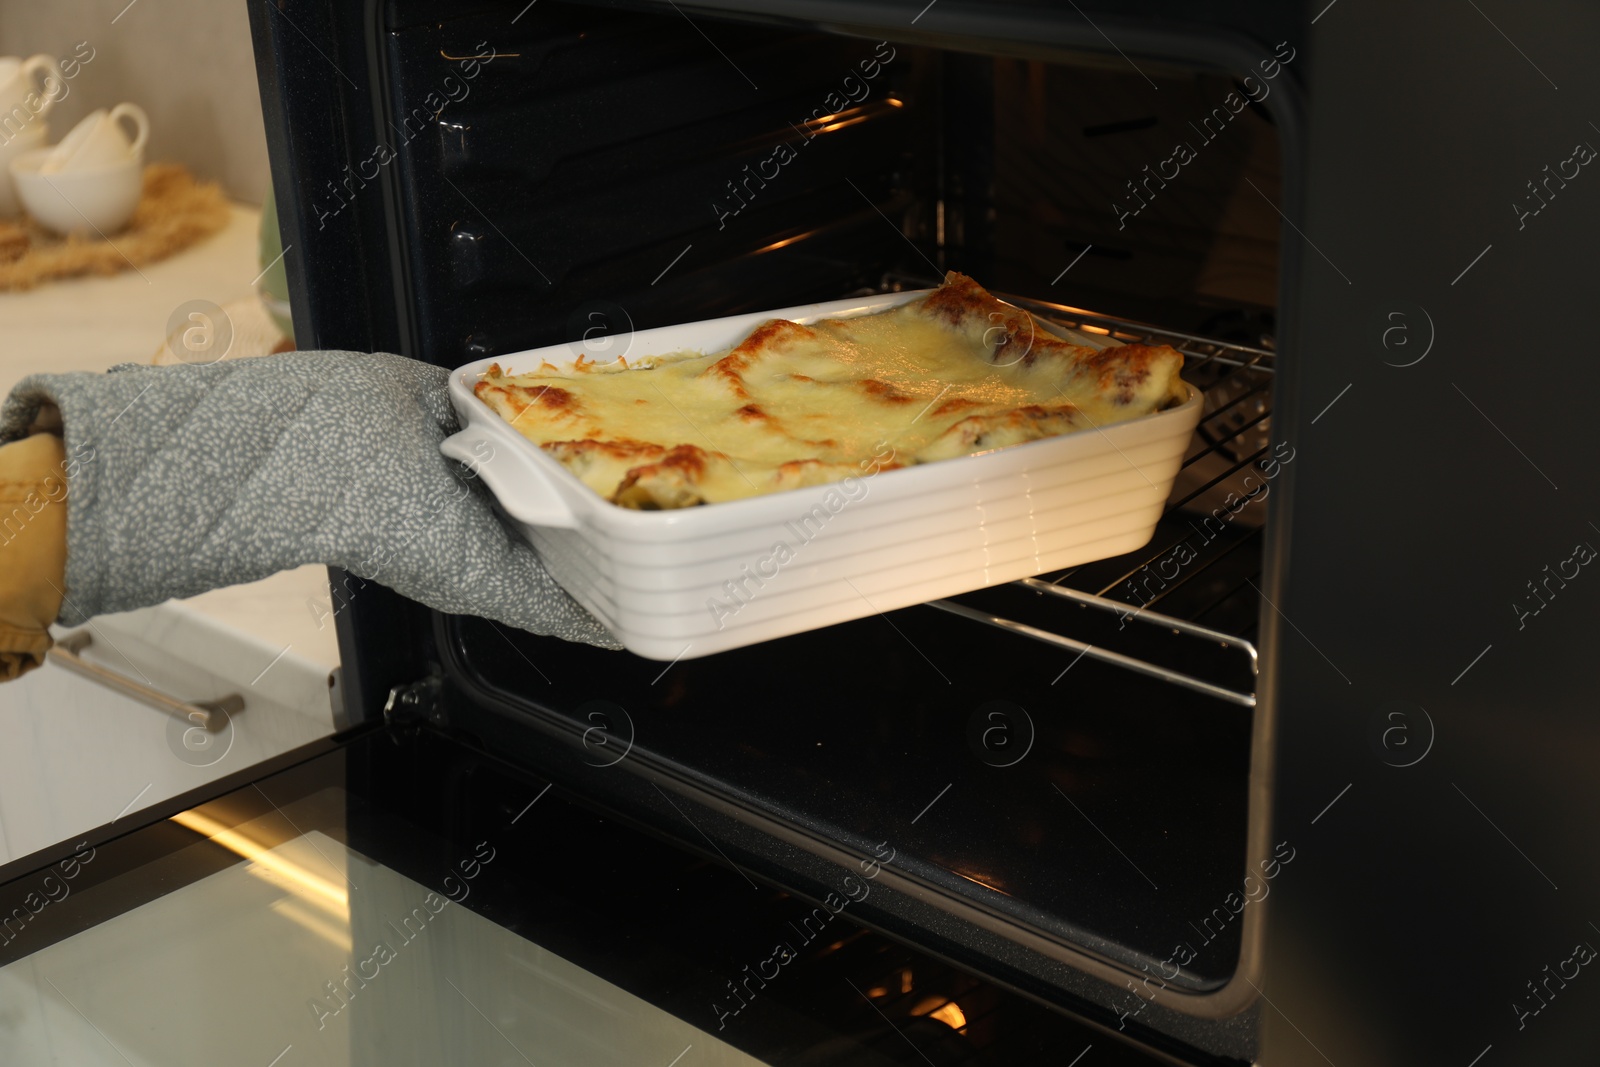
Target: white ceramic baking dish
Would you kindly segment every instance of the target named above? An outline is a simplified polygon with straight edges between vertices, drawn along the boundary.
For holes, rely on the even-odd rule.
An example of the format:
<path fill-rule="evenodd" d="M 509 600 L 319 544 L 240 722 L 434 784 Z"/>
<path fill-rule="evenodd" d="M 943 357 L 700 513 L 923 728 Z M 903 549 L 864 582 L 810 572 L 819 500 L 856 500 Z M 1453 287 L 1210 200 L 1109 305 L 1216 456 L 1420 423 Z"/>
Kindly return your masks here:
<path fill-rule="evenodd" d="M 678 510 L 638 511 L 607 503 L 478 399 L 472 389 L 492 362 L 511 374 L 574 363 L 582 349 L 562 345 L 480 360 L 453 372 L 450 395 L 464 427 L 442 443 L 445 455 L 473 466 L 558 581 L 636 654 L 661 661 L 698 657 L 1131 551 L 1149 541 L 1202 410 L 1203 398 L 1192 386 L 1183 404 L 1127 422 L 962 457 L 868 475 L 845 482 Z M 632 333 L 607 350 L 629 356 L 726 349 L 772 317 L 803 322 L 879 311 L 922 295 L 909 292 L 742 315 Z M 1073 334 L 1079 343 L 1105 345 L 1105 339 Z"/>

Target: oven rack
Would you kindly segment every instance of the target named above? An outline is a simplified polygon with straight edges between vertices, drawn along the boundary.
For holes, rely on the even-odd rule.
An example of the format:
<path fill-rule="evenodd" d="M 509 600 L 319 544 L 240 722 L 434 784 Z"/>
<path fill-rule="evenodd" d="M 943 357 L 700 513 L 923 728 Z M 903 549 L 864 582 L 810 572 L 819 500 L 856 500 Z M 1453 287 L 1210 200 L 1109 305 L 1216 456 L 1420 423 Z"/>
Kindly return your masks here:
<path fill-rule="evenodd" d="M 1246 634 L 1254 630 L 1253 623 L 1234 634 L 1197 621 L 1231 599 L 1247 598 L 1252 621 L 1259 606 L 1259 554 L 1263 526 L 1253 521 L 1233 527 L 1234 510 L 1220 526 L 1229 537 L 1205 537 L 1208 503 L 1227 494 L 1255 466 L 1265 462 L 1270 450 L 1270 405 L 1275 355 L 1273 350 L 1198 336 L 1040 300 L 1004 295 L 1006 300 L 1055 325 L 1107 336 L 1120 343 L 1169 344 L 1185 356 L 1184 378 L 1203 390 L 1206 408 L 1152 542 L 1135 553 L 1053 575 L 1022 579 L 1009 585 L 1040 597 L 1119 616 L 1124 623 L 1137 621 L 1242 657 L 1252 683 L 1248 690 L 1223 685 L 1182 670 L 951 599 L 930 601 L 931 607 L 1233 704 L 1253 708 L 1257 700 L 1253 682 L 1258 674 L 1258 651 Z M 1152 590 L 1148 577 L 1139 596 L 1137 579 L 1185 544 L 1190 544 L 1196 563 Z M 1215 588 L 1199 596 L 1188 596 L 1183 616 L 1154 608 L 1208 583 Z M 1198 550 L 1193 548 L 1194 531 L 1206 538 Z"/>

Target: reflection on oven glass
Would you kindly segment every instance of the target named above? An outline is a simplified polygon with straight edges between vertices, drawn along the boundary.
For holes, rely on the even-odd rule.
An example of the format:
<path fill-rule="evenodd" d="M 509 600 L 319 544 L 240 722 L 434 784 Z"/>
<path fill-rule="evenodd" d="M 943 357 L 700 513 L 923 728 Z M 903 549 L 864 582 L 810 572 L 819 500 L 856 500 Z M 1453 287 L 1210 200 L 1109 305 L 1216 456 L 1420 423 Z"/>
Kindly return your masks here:
<path fill-rule="evenodd" d="M 750 1067 L 759 1061 L 410 879 L 315 831 L 271 847 L 254 822 L 231 829 L 194 810 L 173 820 L 242 857 L 240 862 L 0 969 L 0 1063 L 169 1067 L 184 1064 L 271 1064 L 283 1067 L 421 1064 L 639 1064 Z M 960 1009 L 942 1001 L 922 1013 L 953 1026 Z"/>

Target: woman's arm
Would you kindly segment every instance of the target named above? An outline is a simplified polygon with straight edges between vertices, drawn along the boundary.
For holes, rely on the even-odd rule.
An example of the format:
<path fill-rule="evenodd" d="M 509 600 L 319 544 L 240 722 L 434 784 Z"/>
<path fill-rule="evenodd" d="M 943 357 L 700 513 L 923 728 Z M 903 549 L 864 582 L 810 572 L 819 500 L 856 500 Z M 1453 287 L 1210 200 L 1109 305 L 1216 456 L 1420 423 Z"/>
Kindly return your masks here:
<path fill-rule="evenodd" d="M 65 580 L 67 525 L 65 452 L 61 438 L 46 431 L 0 446 L 0 680 L 11 679 L 40 664 L 52 641 L 47 629 L 59 612 Z"/>

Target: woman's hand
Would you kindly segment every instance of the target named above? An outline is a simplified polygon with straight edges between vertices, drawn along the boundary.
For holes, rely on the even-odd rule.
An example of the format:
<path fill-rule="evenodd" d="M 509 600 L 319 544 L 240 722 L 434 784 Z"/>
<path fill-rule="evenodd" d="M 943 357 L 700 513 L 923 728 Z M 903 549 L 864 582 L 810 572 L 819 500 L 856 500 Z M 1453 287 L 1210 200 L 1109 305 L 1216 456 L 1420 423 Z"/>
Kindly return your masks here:
<path fill-rule="evenodd" d="M 34 375 L 20 383 L 0 410 L 0 440 L 20 436 L 55 404 L 64 436 L 67 549 L 59 622 L 75 626 L 100 613 L 130 609 L 256 579 L 307 563 L 332 564 L 445 612 L 479 615 L 523 629 L 610 648 L 621 646 L 550 578 L 530 546 L 496 518 L 473 473 L 439 454 L 439 442 L 458 427 L 447 393 L 447 370 L 394 355 L 339 352 L 305 352 L 240 359 L 206 366 L 121 366 L 105 374 Z M 0 620 L 7 610 L 0 587 Z"/>

